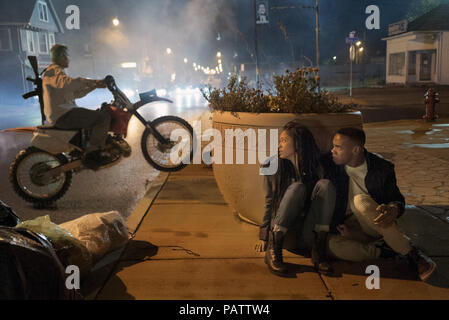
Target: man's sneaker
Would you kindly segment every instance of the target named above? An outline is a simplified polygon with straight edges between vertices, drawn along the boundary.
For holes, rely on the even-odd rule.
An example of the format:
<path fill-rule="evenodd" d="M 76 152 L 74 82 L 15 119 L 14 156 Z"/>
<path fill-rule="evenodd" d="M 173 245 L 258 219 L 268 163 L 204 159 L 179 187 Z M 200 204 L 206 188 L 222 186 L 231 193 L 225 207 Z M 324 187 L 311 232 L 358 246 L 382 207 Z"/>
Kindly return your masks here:
<path fill-rule="evenodd" d="M 385 239 L 380 239 L 382 240 L 376 241 L 375 246 L 380 249 L 380 258 L 385 259 L 393 259 L 399 256 L 399 254 L 394 251 L 384 240 Z"/>
<path fill-rule="evenodd" d="M 411 252 L 407 255 L 411 262 L 416 268 L 419 276 L 422 281 L 425 281 L 432 275 L 436 268 L 436 263 L 429 257 L 420 250 L 417 248 L 413 246 Z"/>
<path fill-rule="evenodd" d="M 112 157 L 109 153 L 99 150 L 88 153 L 88 154 L 85 155 L 82 161 L 84 166 L 90 169 L 94 170 L 98 170 L 101 166 L 105 165 L 111 161 Z"/>

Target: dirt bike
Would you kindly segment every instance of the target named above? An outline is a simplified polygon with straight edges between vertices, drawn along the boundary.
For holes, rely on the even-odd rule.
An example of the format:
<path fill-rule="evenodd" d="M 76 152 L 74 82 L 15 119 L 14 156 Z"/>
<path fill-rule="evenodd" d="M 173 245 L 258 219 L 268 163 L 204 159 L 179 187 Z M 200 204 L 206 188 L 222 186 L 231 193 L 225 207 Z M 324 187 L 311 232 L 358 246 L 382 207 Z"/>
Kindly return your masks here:
<path fill-rule="evenodd" d="M 115 165 L 121 160 L 131 155 L 131 147 L 125 140 L 128 129 L 128 124 L 132 116 L 136 117 L 145 127 L 141 140 L 141 148 L 144 156 L 148 163 L 160 171 L 171 172 L 180 170 L 187 166 L 193 158 L 193 129 L 188 122 L 181 118 L 173 116 L 166 116 L 150 121 L 145 120 L 143 116 L 139 114 L 138 109 L 146 104 L 161 101 L 172 103 L 169 99 L 158 97 L 155 90 L 140 94 L 140 101 L 133 104 L 128 98 L 117 86 L 112 76 L 107 76 L 104 81 L 115 99 L 110 103 L 102 103 L 101 112 L 108 112 L 111 116 L 111 124 L 104 151 L 112 155 L 107 163 L 102 164 L 98 169 L 102 169 Z M 83 159 L 89 139 L 89 130 L 84 129 L 76 130 L 64 130 L 45 125 L 34 128 L 24 128 L 20 131 L 32 132 L 33 136 L 30 147 L 19 152 L 15 159 L 10 166 L 9 177 L 15 191 L 18 195 L 27 201 L 39 205 L 50 205 L 65 195 L 71 184 L 72 174 L 88 168 L 83 165 Z"/>

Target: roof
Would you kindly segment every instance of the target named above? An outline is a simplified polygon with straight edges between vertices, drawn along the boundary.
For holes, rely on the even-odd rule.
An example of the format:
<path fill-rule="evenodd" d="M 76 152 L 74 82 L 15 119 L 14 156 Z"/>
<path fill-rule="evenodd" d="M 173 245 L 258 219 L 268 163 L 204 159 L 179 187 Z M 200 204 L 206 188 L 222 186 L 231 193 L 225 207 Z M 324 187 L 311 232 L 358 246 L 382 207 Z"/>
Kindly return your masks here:
<path fill-rule="evenodd" d="M 442 4 L 425 14 L 410 22 L 409 22 L 407 30 L 408 32 L 413 31 L 436 31 L 449 30 L 449 4 Z"/>
<path fill-rule="evenodd" d="M 8 8 L 0 11 L 0 24 L 25 24 L 29 23 L 32 17 L 36 4 L 38 0 L 21 0 L 17 1 L 5 0 L 0 0 L 0 8 Z M 47 2 L 50 11 L 55 19 L 56 24 L 61 33 L 65 32 L 57 13 L 51 0 L 42 0 Z"/>

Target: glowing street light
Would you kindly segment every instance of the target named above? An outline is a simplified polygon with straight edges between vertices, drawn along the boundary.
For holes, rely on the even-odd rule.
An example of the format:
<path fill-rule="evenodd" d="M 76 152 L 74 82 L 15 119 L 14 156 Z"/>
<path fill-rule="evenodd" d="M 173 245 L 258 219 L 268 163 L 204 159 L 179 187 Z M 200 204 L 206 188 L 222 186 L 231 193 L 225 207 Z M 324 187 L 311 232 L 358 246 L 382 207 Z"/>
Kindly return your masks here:
<path fill-rule="evenodd" d="M 171 48 L 167 48 L 166 51 L 166 52 L 168 55 L 172 54 L 172 49 Z"/>
<path fill-rule="evenodd" d="M 217 58 L 221 58 L 222 56 L 221 52 L 217 52 Z"/>
<path fill-rule="evenodd" d="M 184 58 L 184 63 L 187 64 L 188 63 L 188 59 L 186 58 Z"/>
<path fill-rule="evenodd" d="M 361 41 L 357 41 L 356 44 L 357 48 L 358 47 L 363 43 Z"/>
<path fill-rule="evenodd" d="M 360 49 L 359 47 L 359 52 L 363 52 L 364 50 L 364 48 L 362 46 Z"/>
<path fill-rule="evenodd" d="M 127 69 L 132 68 L 137 68 L 137 63 L 135 62 L 125 62 L 121 64 L 121 68 Z"/>
<path fill-rule="evenodd" d="M 115 27 L 119 26 L 120 25 L 120 21 L 117 17 L 113 19 L 112 22 Z"/>

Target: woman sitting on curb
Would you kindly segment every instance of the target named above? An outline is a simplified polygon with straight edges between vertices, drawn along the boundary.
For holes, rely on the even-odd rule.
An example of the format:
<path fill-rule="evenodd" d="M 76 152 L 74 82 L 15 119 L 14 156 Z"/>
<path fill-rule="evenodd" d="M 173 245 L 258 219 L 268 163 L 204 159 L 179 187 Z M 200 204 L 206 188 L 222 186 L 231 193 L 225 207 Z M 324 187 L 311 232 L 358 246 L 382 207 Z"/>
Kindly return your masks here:
<path fill-rule="evenodd" d="M 287 233 L 295 238 L 296 248 L 305 248 L 312 251 L 312 260 L 317 270 L 329 272 L 330 268 L 327 256 L 327 239 L 335 205 L 336 193 L 335 188 L 329 180 L 323 179 L 324 172 L 320 163 L 320 153 L 312 134 L 308 128 L 293 121 L 285 125 L 280 136 L 278 160 L 278 171 L 273 175 L 265 175 L 264 182 L 266 209 L 260 229 L 259 241 L 255 248 L 256 252 L 265 252 L 265 261 L 270 271 L 279 276 L 288 276 L 288 270 L 283 261 L 282 251 Z M 271 158 L 263 167 L 270 167 L 270 162 L 276 159 Z"/>

